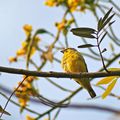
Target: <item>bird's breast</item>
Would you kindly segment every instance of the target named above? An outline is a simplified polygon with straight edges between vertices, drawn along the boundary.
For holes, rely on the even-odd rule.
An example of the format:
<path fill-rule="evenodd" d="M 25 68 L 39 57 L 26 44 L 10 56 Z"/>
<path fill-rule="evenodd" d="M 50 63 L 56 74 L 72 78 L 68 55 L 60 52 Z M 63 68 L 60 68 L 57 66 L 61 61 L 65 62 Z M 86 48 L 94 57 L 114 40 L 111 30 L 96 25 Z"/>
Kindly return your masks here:
<path fill-rule="evenodd" d="M 86 72 L 87 71 L 86 68 L 84 61 L 81 60 L 83 59 L 79 59 L 81 58 L 76 55 L 72 55 L 71 53 L 71 55 L 63 57 L 63 58 L 62 62 L 63 60 L 62 65 L 63 69 L 67 72 L 77 73 L 82 72 Z"/>

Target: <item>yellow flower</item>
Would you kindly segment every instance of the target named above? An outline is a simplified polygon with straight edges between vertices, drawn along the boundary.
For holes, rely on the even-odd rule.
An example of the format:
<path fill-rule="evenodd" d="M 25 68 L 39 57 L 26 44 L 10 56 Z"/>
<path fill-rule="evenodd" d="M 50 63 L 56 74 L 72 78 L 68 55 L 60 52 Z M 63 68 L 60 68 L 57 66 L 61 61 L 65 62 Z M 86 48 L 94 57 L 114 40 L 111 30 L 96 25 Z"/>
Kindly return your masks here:
<path fill-rule="evenodd" d="M 22 44 L 22 48 L 18 49 L 16 53 L 17 56 L 21 56 L 26 55 L 28 48 L 28 42 L 27 41 L 23 41 Z M 31 56 L 35 53 L 36 49 L 36 47 L 38 44 L 40 40 L 41 39 L 37 36 L 36 36 L 33 43 L 31 51 L 31 55 L 29 56 Z"/>
<path fill-rule="evenodd" d="M 34 76 L 29 76 L 27 79 L 28 82 L 32 82 L 35 78 Z"/>
<path fill-rule="evenodd" d="M 36 119 L 28 115 L 26 116 L 26 120 L 34 120 Z"/>
<path fill-rule="evenodd" d="M 17 56 L 21 56 L 26 54 L 26 50 L 21 48 L 22 49 L 18 49 L 16 53 Z"/>
<path fill-rule="evenodd" d="M 60 31 L 64 29 L 67 22 L 67 20 L 65 19 L 63 19 L 62 22 L 58 23 L 55 24 L 58 30 L 60 30 Z"/>
<path fill-rule="evenodd" d="M 45 6 L 46 5 L 50 7 L 56 6 L 57 3 L 56 0 L 48 0 L 45 2 Z"/>
<path fill-rule="evenodd" d="M 30 82 L 26 82 L 25 85 L 27 89 L 31 89 L 32 87 L 31 83 Z"/>
<path fill-rule="evenodd" d="M 26 48 L 28 45 L 29 44 L 25 41 L 23 41 L 22 44 L 22 48 Z"/>
<path fill-rule="evenodd" d="M 73 17 L 72 19 L 68 20 L 67 23 L 69 25 L 71 25 L 74 21 Z"/>
<path fill-rule="evenodd" d="M 77 11 L 77 8 L 81 9 L 79 10 L 83 12 L 84 11 L 86 7 L 85 6 L 86 2 L 85 4 L 85 0 L 68 0 L 68 5 L 71 12 Z"/>
<path fill-rule="evenodd" d="M 22 56 L 26 54 L 27 52 L 28 43 L 25 41 L 23 41 L 22 44 L 22 48 L 18 49 L 16 53 L 17 56 Z"/>
<path fill-rule="evenodd" d="M 27 103 L 27 102 L 30 100 L 26 97 L 22 98 L 19 98 L 19 102 L 21 107 L 26 107 Z"/>
<path fill-rule="evenodd" d="M 68 19 L 70 20 L 62 19 L 62 21 L 60 22 L 55 23 L 55 25 L 59 31 L 62 31 L 67 30 L 74 21 L 74 19 Z"/>
<path fill-rule="evenodd" d="M 30 57 L 36 52 L 36 48 L 34 47 L 32 47 Z"/>
<path fill-rule="evenodd" d="M 23 26 L 23 29 L 26 31 L 31 32 L 32 30 L 32 26 L 27 24 Z"/>
<path fill-rule="evenodd" d="M 32 32 L 32 26 L 28 24 L 27 24 L 23 26 L 23 28 L 27 36 Z"/>
<path fill-rule="evenodd" d="M 79 0 L 68 0 L 68 5 L 71 11 L 71 12 L 75 11 L 77 7 L 79 4 Z"/>
<path fill-rule="evenodd" d="M 17 62 L 17 57 L 10 57 L 9 60 L 10 63 L 15 62 Z"/>
<path fill-rule="evenodd" d="M 83 12 L 86 8 L 86 4 L 89 4 L 94 2 L 94 0 L 90 2 L 89 1 L 89 0 L 88 1 L 84 0 L 46 0 L 45 5 L 46 5 L 51 7 L 56 6 L 62 5 L 60 6 L 67 5 L 65 6 L 70 8 L 68 9 L 72 12 L 77 11 L 82 11 Z"/>
<path fill-rule="evenodd" d="M 19 103 L 22 108 L 26 107 L 28 100 L 29 102 L 30 96 L 36 96 L 37 92 L 32 85 L 32 83 L 35 78 L 34 76 L 30 76 L 26 78 L 26 79 L 23 83 L 15 93 L 16 97 L 18 97 Z M 22 83 L 20 82 L 17 84 L 19 85 Z M 24 74 L 23 78 L 24 80 L 25 76 Z"/>

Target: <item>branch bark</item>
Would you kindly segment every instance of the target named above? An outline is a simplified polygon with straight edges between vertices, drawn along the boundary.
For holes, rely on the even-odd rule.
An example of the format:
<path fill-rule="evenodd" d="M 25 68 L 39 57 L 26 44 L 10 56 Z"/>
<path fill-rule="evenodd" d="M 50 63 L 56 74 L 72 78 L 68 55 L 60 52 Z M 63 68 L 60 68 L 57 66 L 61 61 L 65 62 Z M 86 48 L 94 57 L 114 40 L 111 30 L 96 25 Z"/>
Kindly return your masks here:
<path fill-rule="evenodd" d="M 51 71 L 47 72 L 43 72 L 33 71 L 21 69 L 14 68 L 4 67 L 0 66 L 0 72 L 8 73 L 13 74 L 17 74 L 31 76 L 43 77 L 47 77 L 62 78 L 96 78 L 110 76 L 120 76 L 120 70 L 118 71 L 100 72 L 94 72 L 86 73 L 88 72 L 76 73 L 72 73 L 56 72 Z"/>

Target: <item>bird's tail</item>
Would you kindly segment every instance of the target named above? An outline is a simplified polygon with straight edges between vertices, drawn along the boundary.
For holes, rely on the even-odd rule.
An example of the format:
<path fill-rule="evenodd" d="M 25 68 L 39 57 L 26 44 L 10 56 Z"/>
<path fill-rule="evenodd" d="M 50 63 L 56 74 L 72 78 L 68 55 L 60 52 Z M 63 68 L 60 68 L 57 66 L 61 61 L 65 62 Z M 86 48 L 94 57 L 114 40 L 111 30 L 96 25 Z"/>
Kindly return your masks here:
<path fill-rule="evenodd" d="M 92 88 L 92 87 L 89 89 L 87 89 L 88 92 L 91 97 L 92 98 L 96 97 L 96 94 Z"/>
<path fill-rule="evenodd" d="M 96 94 L 90 84 L 89 80 L 87 79 L 76 79 L 74 80 L 84 88 L 87 90 L 91 97 L 92 98 L 96 97 Z"/>

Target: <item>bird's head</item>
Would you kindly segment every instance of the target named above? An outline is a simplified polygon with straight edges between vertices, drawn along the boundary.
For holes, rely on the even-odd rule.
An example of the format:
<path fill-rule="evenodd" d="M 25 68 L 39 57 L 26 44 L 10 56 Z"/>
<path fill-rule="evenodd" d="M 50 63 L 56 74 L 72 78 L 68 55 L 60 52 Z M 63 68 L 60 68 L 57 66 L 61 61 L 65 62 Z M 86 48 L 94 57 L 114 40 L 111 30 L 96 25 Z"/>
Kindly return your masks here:
<path fill-rule="evenodd" d="M 60 51 L 64 54 L 73 52 L 78 51 L 76 49 L 72 48 L 67 48 Z"/>

